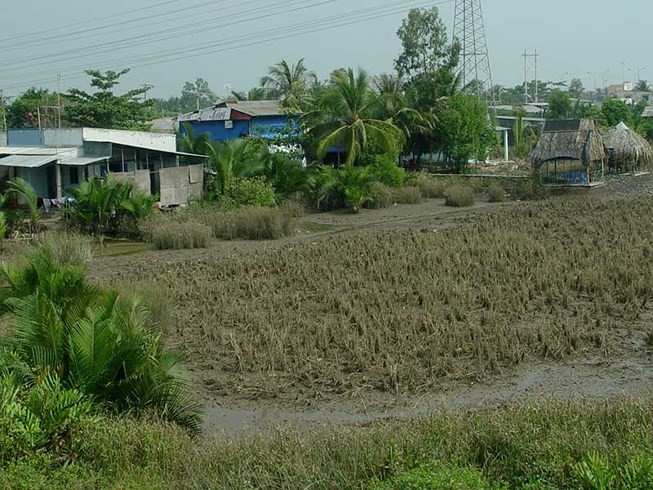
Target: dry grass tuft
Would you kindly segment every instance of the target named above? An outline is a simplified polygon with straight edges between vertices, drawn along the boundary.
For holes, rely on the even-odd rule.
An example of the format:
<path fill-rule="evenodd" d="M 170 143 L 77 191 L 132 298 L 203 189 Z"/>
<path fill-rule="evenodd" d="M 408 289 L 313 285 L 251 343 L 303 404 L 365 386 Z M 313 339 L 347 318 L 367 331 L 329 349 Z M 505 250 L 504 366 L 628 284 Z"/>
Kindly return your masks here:
<path fill-rule="evenodd" d="M 210 227 L 215 238 L 230 240 L 242 239 L 247 240 L 274 240 L 293 234 L 292 219 L 289 213 L 285 210 L 277 208 L 249 207 L 228 211 L 219 211 L 209 208 L 202 210 L 198 218 Z"/>
<path fill-rule="evenodd" d="M 144 234 L 157 250 L 176 249 L 174 250 L 205 248 L 209 246 L 211 241 L 212 235 L 211 229 L 207 225 L 192 221 L 183 221 L 177 216 L 167 216 L 163 215 L 151 220 L 142 227 Z"/>
<path fill-rule="evenodd" d="M 474 205 L 474 194 L 471 188 L 460 186 L 453 186 L 446 191 L 445 196 L 445 205 L 452 207 L 470 207 Z"/>
<path fill-rule="evenodd" d="M 38 239 L 35 245 L 44 247 L 49 250 L 55 260 L 62 264 L 87 264 L 93 259 L 92 246 L 92 238 L 88 236 L 72 233 L 47 233 Z"/>
<path fill-rule="evenodd" d="M 391 188 L 390 193 L 391 201 L 396 204 L 418 204 L 423 201 L 423 197 L 422 193 L 419 188 L 411 186 L 407 186 L 402 188 L 392 189 Z"/>
<path fill-rule="evenodd" d="M 507 200 L 506 193 L 504 189 L 496 184 L 493 184 L 488 187 L 487 192 L 489 202 L 495 203 L 504 202 Z"/>

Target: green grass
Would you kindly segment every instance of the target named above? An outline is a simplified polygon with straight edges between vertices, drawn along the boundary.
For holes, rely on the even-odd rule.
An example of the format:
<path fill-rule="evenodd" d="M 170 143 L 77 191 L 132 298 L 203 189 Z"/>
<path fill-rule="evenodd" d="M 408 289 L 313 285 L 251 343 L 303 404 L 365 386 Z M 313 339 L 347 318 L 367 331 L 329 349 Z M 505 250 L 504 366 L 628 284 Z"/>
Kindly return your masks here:
<path fill-rule="evenodd" d="M 653 423 L 650 401 L 623 401 L 597 403 L 540 403 L 536 406 L 514 406 L 485 410 L 468 410 L 458 414 L 440 413 L 418 421 L 381 423 L 366 427 L 307 432 L 280 430 L 271 434 L 239 439 L 208 437 L 203 440 L 193 439 L 181 430 L 159 422 L 130 420 L 107 421 L 88 428 L 79 442 L 76 461 L 66 468 L 42 455 L 27 461 L 5 464 L 0 472 L 0 488 L 187 488 L 254 489 L 354 489 L 427 488 L 498 489 L 605 488 L 626 489 L 628 482 L 649 482 L 650 459 L 653 443 L 650 428 Z M 613 477 L 614 487 L 591 487 L 588 482 Z"/>

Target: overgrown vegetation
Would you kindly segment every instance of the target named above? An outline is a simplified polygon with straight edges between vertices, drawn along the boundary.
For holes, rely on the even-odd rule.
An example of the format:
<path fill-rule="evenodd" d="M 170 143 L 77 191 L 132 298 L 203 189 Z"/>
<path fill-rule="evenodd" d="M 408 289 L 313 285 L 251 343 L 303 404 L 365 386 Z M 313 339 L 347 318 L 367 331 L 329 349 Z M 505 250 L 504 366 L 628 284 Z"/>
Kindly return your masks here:
<path fill-rule="evenodd" d="M 474 202 L 474 193 L 470 188 L 461 186 L 453 186 L 446 191 L 445 196 L 445 205 L 452 207 L 468 207 L 473 206 Z"/>
<path fill-rule="evenodd" d="M 318 488 L 359 489 L 413 488 L 417 489 L 448 488 L 476 490 L 513 488 L 525 490 L 575 488 L 591 490 L 606 488 L 618 490 L 650 488 L 652 440 L 649 429 L 653 421 L 648 401 L 613 401 L 593 403 L 540 403 L 537 407 L 515 406 L 489 410 L 468 410 L 457 414 L 441 413 L 413 422 L 391 422 L 363 428 L 344 428 L 312 432 L 279 431 L 271 435 L 233 440 L 214 438 L 199 442 L 178 429 L 153 420 L 149 422 L 126 420 L 104 421 L 81 425 L 80 437 L 75 440 L 75 463 L 63 467 L 48 453 L 21 461 L 4 461 L 0 473 L 0 487 L 41 489 L 81 487 L 122 488 L 270 488 L 289 489 Z"/>

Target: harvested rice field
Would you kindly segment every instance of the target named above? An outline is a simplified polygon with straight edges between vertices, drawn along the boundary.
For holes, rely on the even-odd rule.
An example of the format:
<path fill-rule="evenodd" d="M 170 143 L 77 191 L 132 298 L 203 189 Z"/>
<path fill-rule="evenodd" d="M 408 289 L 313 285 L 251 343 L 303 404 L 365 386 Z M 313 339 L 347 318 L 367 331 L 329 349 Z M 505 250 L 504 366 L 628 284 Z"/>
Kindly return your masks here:
<path fill-rule="evenodd" d="M 444 209 L 440 201 L 350 216 L 333 213 L 303 217 L 297 235 L 277 242 L 253 243 L 229 242 L 204 251 L 147 252 L 134 256 L 96 258 L 89 270 L 95 281 L 107 284 L 140 283 L 172 299 L 172 320 L 164 332 L 167 342 L 184 354 L 207 408 L 207 425 L 218 430 L 258 428 L 286 421 L 291 423 L 356 422 L 421 414 L 435 407 L 516 401 L 524 397 L 605 397 L 648 394 L 653 376 L 649 349 L 653 341 L 653 198 L 647 190 L 651 182 L 644 178 L 630 195 L 624 183 L 589 194 L 559 197 L 535 203 L 483 204 L 464 210 Z"/>

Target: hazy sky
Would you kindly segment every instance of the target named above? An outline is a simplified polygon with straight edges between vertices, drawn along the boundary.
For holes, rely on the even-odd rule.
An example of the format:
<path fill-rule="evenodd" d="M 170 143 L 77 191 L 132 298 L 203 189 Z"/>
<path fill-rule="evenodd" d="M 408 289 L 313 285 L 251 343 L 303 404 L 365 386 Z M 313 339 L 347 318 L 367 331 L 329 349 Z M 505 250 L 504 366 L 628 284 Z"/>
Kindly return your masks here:
<path fill-rule="evenodd" d="M 455 1 L 383 0 L 131 0 L 94 1 L 84 0 L 23 0 L 16 2 L 3 1 L 0 37 L 0 88 L 6 95 L 14 95 L 33 85 L 57 89 L 57 74 L 61 74 L 61 89 L 72 86 L 87 87 L 83 68 L 116 69 L 130 66 L 133 70 L 124 81 L 124 89 L 147 83 L 155 86 L 150 95 L 164 97 L 178 94 L 185 81 L 204 77 L 218 94 L 225 94 L 228 88 L 245 90 L 255 85 L 270 65 L 284 58 L 292 62 L 304 56 L 308 66 L 324 79 L 336 67 L 361 66 L 373 74 L 391 71 L 400 46 L 395 33 L 408 9 L 415 6 L 437 5 L 450 35 L 452 27 Z M 581 78 L 586 87 L 617 82 L 624 79 L 653 79 L 653 64 L 648 61 L 653 44 L 650 33 L 653 5 L 652 0 L 632 0 L 621 3 L 603 0 L 482 0 L 494 82 L 511 86 L 524 82 L 523 53 L 525 49 L 539 51 L 539 78 L 545 80 Z"/>

